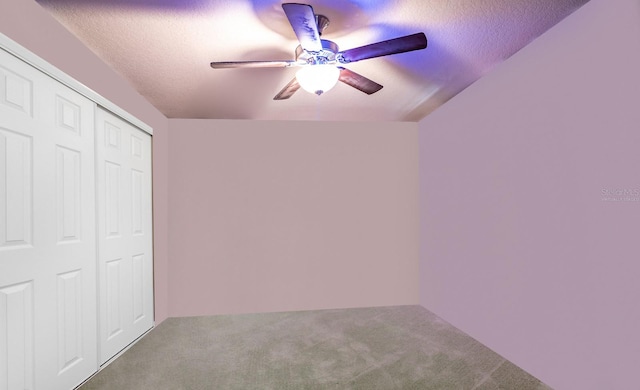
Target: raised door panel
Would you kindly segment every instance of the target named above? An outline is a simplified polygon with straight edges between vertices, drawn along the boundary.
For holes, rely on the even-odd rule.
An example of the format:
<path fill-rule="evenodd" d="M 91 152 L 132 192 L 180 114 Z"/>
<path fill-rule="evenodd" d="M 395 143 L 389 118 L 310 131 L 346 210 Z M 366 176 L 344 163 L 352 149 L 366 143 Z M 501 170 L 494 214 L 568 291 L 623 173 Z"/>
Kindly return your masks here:
<path fill-rule="evenodd" d="M 106 111 L 99 109 L 96 116 L 97 136 L 98 245 L 100 297 L 100 363 L 106 362 L 153 326 L 153 315 L 151 199 L 151 140 L 150 136 Z"/>
<path fill-rule="evenodd" d="M 23 114 L 29 117 L 33 116 L 34 95 L 33 90 L 33 76 L 34 72 L 29 71 L 25 72 L 23 69 L 19 69 L 22 65 L 15 66 L 16 62 L 11 58 L 0 65 L 0 104 L 9 109 L 6 115 L 10 115 L 14 114 L 21 115 Z M 3 57 L 7 58 L 8 54 L 2 53 Z"/>
<path fill-rule="evenodd" d="M 22 389 L 27 390 L 34 388 L 34 314 L 33 281 L 28 281 L 0 288 L 0 351 L 4 351 L 0 355 L 0 378 L 4 378 L 0 383 L 0 390 Z"/>
<path fill-rule="evenodd" d="M 82 209 L 81 194 L 80 190 L 82 185 L 81 174 L 81 152 L 73 150 L 57 145 L 56 148 L 56 193 L 57 203 L 56 207 L 57 213 L 57 239 L 58 244 L 78 242 L 81 240 L 81 221 Z"/>
<path fill-rule="evenodd" d="M 122 215 L 123 211 L 122 207 L 123 205 L 122 199 L 123 195 L 123 169 L 120 164 L 110 161 L 104 160 L 104 173 L 102 182 L 104 190 L 104 218 L 102 222 L 104 223 L 104 239 L 114 240 L 122 237 L 123 233 L 121 223 L 123 219 Z"/>
<path fill-rule="evenodd" d="M 33 226 L 32 219 L 32 166 L 33 162 L 32 143 L 32 137 L 10 129 L 0 127 L 0 152 L 4 158 L 0 159 L 0 250 L 5 249 L 22 247 L 31 245 L 32 230 Z"/>
<path fill-rule="evenodd" d="M 116 258 L 106 262 L 104 270 L 105 309 L 106 315 L 106 320 L 103 324 L 105 331 L 107 343 L 117 343 L 122 336 L 124 331 L 123 318 L 123 314 L 126 297 L 124 293 L 125 287 L 123 282 L 124 262 L 122 258 Z"/>
<path fill-rule="evenodd" d="M 63 373 L 81 362 L 84 356 L 83 345 L 82 329 L 84 325 L 82 317 L 82 288 L 83 270 L 75 270 L 58 275 L 57 282 L 57 303 L 58 333 L 57 337 L 58 351 L 58 372 Z"/>

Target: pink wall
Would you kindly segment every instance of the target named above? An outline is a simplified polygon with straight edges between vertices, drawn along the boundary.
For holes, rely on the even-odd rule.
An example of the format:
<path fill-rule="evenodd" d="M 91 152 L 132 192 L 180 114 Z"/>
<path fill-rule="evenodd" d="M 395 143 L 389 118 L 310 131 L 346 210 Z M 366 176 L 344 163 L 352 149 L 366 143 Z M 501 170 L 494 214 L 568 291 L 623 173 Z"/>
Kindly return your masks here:
<path fill-rule="evenodd" d="M 415 123 L 387 123 L 371 124 L 276 122 L 172 121 L 172 128 L 177 134 L 169 145 L 168 120 L 128 84 L 39 6 L 35 1 L 3 0 L 0 16 L 0 31 L 154 128 L 154 206 L 156 323 L 171 315 L 287 310 L 418 303 L 417 184 L 417 127 Z M 219 174 L 217 183 L 195 179 L 200 174 L 207 175 Z M 173 163 L 171 181 L 168 174 L 170 152 Z M 174 257 L 169 264 L 169 235 Z M 169 186 L 172 190 L 172 200 L 169 204 Z M 171 312 L 169 308 L 169 287 L 171 291 Z M 169 205 L 175 208 L 169 216 Z"/>
<path fill-rule="evenodd" d="M 112 70 L 38 5 L 34 0 L 3 0 L 0 9 L 0 32 L 12 39 L 87 86 L 138 118 L 152 127 L 154 131 L 154 166 L 154 225 L 155 241 L 154 245 L 156 305 L 156 323 L 162 322 L 168 315 L 167 297 L 168 277 L 168 229 L 168 185 L 167 166 L 168 158 L 167 147 L 168 127 L 166 118 L 133 89 L 127 82 Z"/>
<path fill-rule="evenodd" d="M 418 242 L 417 123 L 331 123 L 284 121 L 170 120 L 170 255 L 171 259 L 170 314 L 176 316 L 408 304 L 418 303 Z"/>
<path fill-rule="evenodd" d="M 421 303 L 558 390 L 640 389 L 637 375 L 640 359 L 640 99 L 640 4 L 635 0 L 593 0 L 422 121 L 419 125 L 421 226 Z M 603 201 L 602 189 L 629 189 L 636 201 Z"/>

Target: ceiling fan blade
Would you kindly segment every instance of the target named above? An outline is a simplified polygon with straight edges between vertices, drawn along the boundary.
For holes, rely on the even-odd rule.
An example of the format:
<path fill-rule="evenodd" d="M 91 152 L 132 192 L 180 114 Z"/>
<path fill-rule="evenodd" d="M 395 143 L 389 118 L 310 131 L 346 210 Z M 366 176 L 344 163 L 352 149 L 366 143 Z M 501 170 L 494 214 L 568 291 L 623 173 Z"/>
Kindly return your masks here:
<path fill-rule="evenodd" d="M 409 35 L 364 46 L 344 51 L 338 54 L 340 63 L 347 63 L 394 54 L 402 53 L 416 50 L 425 49 L 427 46 L 427 39 L 424 33 L 418 33 Z"/>
<path fill-rule="evenodd" d="M 316 19 L 313 8 L 309 5 L 305 4 L 289 3 L 284 3 L 282 7 L 303 49 L 312 52 L 317 52 L 322 50 L 322 46 L 317 25 Z"/>
<path fill-rule="evenodd" d="M 339 81 L 349 85 L 365 93 L 370 95 L 378 91 L 383 88 L 383 86 L 359 74 L 347 69 L 342 67 L 338 67 L 340 71 Z"/>
<path fill-rule="evenodd" d="M 296 77 L 295 77 L 272 99 L 275 100 L 284 100 L 290 98 L 300 87 Z"/>
<path fill-rule="evenodd" d="M 227 62 L 210 62 L 211 67 L 215 69 L 236 68 L 260 68 L 283 67 L 288 67 L 297 65 L 297 61 L 231 61 Z"/>

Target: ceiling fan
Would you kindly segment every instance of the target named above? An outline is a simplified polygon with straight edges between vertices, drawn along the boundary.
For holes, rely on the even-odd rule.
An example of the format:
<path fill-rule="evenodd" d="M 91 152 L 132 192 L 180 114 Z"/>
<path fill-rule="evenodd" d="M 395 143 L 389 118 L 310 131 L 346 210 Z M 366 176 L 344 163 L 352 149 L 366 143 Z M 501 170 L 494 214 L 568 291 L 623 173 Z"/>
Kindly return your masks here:
<path fill-rule="evenodd" d="M 367 94 L 372 94 L 382 89 L 381 85 L 363 76 L 345 68 L 341 65 L 362 60 L 423 49 L 427 48 L 427 40 L 424 33 L 418 33 L 367 45 L 343 51 L 339 51 L 338 45 L 332 41 L 321 39 L 322 32 L 329 24 L 329 17 L 315 14 L 312 6 L 306 4 L 290 3 L 284 3 L 282 7 L 300 43 L 295 52 L 295 60 L 210 62 L 213 69 L 236 68 L 297 67 L 301 68 L 293 79 L 275 96 L 273 100 L 282 100 L 290 98 L 300 87 L 319 96 L 330 89 L 339 81 L 351 86 Z"/>

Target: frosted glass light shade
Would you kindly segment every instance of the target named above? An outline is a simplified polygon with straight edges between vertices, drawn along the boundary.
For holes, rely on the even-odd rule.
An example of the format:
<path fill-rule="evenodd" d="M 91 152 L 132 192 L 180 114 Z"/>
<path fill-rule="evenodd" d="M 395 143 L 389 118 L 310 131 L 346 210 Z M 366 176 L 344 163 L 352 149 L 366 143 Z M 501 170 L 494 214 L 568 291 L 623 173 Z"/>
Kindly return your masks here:
<path fill-rule="evenodd" d="M 334 87 L 338 80 L 341 71 L 335 66 L 322 64 L 320 65 L 311 65 L 303 67 L 295 74 L 298 82 L 303 89 L 313 94 L 320 95 Z"/>

